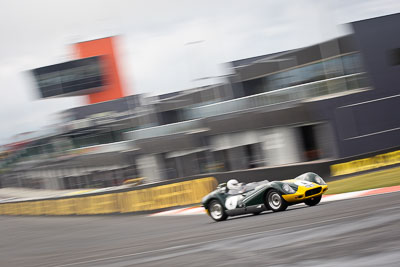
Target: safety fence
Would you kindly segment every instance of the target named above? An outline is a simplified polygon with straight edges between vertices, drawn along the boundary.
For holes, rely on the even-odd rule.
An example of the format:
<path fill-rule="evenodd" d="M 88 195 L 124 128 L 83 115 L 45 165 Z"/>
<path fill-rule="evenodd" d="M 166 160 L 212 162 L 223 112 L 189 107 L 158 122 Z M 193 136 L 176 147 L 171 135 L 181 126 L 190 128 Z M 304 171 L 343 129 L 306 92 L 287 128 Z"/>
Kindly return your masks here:
<path fill-rule="evenodd" d="M 141 189 L 122 192 L 108 193 L 96 195 L 79 196 L 73 197 L 53 199 L 32 200 L 28 201 L 0 203 L 0 215 L 90 215 L 101 214 L 124 213 L 155 210 L 176 206 L 180 206 L 199 203 L 203 197 L 215 189 L 217 185 L 217 180 L 213 177 L 203 178 Z"/>

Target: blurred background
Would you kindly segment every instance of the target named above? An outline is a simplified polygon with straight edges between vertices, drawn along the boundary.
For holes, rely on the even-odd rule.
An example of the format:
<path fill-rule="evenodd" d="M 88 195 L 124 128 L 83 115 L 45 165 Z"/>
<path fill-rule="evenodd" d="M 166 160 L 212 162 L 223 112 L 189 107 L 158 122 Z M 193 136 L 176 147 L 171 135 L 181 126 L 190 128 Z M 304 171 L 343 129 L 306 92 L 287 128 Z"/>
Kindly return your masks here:
<path fill-rule="evenodd" d="M 0 266 L 305 266 L 400 266 L 400 197 L 400 0 L 253 0 L 249 1 L 117 0 L 0 0 L 0 237 Z M 246 182 L 291 179 L 306 172 L 316 172 L 327 182 L 329 189 L 320 199 L 320 205 L 309 207 L 301 203 L 291 206 L 284 212 L 266 212 L 233 217 L 224 222 L 213 222 L 200 205 L 202 198 L 230 179 Z"/>
<path fill-rule="evenodd" d="M 131 179 L 141 178 L 143 183 L 163 182 L 171 179 L 216 176 L 222 181 L 233 175 L 243 180 L 288 177 L 304 169 L 317 171 L 325 176 L 332 176 L 330 165 L 376 153 L 395 151 L 400 145 L 399 106 L 400 38 L 398 34 L 400 23 L 400 2 L 393 1 L 252 1 L 244 5 L 242 1 L 172 1 L 13 1 L 1 3 L 0 32 L 3 37 L 0 52 L 0 120 L 2 127 L 0 134 L 0 186 L 45 189 L 70 189 L 118 186 Z"/>

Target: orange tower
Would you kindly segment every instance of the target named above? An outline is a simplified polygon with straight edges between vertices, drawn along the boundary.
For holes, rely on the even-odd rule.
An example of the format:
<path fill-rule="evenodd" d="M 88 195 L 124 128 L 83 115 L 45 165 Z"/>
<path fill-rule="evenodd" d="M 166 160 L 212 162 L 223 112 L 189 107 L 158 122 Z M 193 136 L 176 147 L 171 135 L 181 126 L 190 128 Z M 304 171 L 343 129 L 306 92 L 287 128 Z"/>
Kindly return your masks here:
<path fill-rule="evenodd" d="M 94 93 L 88 95 L 88 100 L 89 104 L 92 104 L 111 100 L 119 98 L 126 96 L 121 84 L 120 76 L 118 70 L 117 61 L 114 46 L 115 41 L 116 37 L 107 37 L 104 38 L 88 41 L 77 43 L 75 44 L 76 54 L 79 59 L 96 56 L 102 56 L 103 60 L 104 76 L 106 84 L 104 90 Z"/>

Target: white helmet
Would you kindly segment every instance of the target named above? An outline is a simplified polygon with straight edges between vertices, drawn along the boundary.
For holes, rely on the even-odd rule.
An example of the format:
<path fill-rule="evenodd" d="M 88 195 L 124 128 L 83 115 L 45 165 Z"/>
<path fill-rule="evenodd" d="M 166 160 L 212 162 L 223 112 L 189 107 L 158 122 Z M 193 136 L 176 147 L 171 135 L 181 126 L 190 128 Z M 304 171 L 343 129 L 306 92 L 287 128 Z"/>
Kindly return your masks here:
<path fill-rule="evenodd" d="M 227 188 L 230 190 L 238 190 L 240 187 L 239 183 L 236 179 L 232 179 L 228 181 L 227 184 Z"/>

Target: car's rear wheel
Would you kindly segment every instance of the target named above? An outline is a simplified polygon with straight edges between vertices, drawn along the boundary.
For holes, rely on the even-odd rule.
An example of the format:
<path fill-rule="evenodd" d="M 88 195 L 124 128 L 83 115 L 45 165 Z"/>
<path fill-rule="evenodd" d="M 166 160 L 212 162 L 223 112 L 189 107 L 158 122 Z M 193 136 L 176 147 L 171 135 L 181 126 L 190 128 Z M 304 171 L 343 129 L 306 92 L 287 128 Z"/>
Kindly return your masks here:
<path fill-rule="evenodd" d="M 225 210 L 222 205 L 218 200 L 212 200 L 208 207 L 209 214 L 212 219 L 216 221 L 221 221 L 226 220 L 228 216 L 225 211 Z"/>
<path fill-rule="evenodd" d="M 304 203 L 309 206 L 314 206 L 318 204 L 321 200 L 322 197 L 320 196 L 316 197 L 315 197 L 308 199 L 305 200 Z"/>
<path fill-rule="evenodd" d="M 275 212 L 282 211 L 286 210 L 286 209 L 288 205 L 286 201 L 284 200 L 279 192 L 275 190 L 270 190 L 266 195 L 265 203 L 269 209 L 270 209 Z"/>

